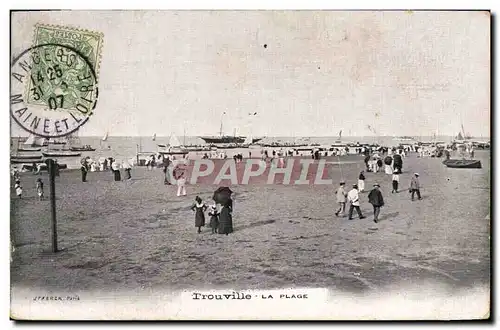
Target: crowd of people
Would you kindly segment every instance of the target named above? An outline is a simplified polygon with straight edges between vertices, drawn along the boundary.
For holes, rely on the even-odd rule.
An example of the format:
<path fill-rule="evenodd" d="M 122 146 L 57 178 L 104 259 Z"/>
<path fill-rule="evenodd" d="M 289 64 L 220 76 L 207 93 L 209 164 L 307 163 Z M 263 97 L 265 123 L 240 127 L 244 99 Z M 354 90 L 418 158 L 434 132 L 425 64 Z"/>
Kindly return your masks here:
<path fill-rule="evenodd" d="M 353 213 L 355 209 L 360 219 L 364 219 L 365 217 L 362 213 L 360 201 L 360 193 L 365 192 L 365 180 L 364 171 L 361 171 L 358 178 L 358 183 L 352 184 L 352 189 L 347 192 L 345 186 L 345 181 L 341 181 L 335 193 L 337 205 L 339 206 L 335 212 L 336 217 L 345 216 L 346 204 L 349 203 L 348 218 L 349 220 L 353 220 Z M 379 183 L 374 183 L 373 188 L 368 195 L 368 202 L 372 205 L 374 217 L 373 220 L 376 224 L 379 220 L 380 209 L 385 205 L 384 200 Z M 420 191 L 419 173 L 414 173 L 411 179 L 408 190 L 411 197 L 411 201 L 414 201 L 415 193 L 420 201 L 422 199 Z M 400 179 L 398 171 L 392 173 L 392 188 L 391 193 L 398 193 Z"/>

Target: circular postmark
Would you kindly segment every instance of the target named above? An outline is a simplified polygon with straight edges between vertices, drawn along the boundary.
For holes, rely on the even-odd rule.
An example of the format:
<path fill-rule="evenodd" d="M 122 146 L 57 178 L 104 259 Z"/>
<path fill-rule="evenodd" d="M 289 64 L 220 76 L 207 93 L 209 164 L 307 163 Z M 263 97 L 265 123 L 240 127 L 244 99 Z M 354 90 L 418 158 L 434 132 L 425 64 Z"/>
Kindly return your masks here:
<path fill-rule="evenodd" d="M 89 60 L 77 50 L 69 46 L 49 43 L 35 46 L 24 51 L 13 60 L 11 68 L 11 92 L 10 109 L 12 118 L 25 130 L 35 135 L 47 138 L 56 138 L 66 136 L 75 132 L 88 121 L 96 106 L 98 97 L 97 80 L 95 71 Z"/>

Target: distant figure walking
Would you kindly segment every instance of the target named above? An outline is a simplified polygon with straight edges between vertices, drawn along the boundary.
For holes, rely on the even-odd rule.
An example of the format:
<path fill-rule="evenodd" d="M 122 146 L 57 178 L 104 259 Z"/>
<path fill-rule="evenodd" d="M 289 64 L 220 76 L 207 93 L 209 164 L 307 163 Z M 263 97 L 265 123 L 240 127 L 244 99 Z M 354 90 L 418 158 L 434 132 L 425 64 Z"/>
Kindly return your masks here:
<path fill-rule="evenodd" d="M 15 184 L 14 188 L 17 196 L 21 199 L 22 199 L 22 195 L 23 191 L 22 187 L 20 183 L 20 180 L 16 180 L 15 183 Z"/>
<path fill-rule="evenodd" d="M 362 192 L 364 191 L 365 187 L 365 180 L 364 171 L 361 171 L 358 177 L 358 183 L 359 191 Z"/>
<path fill-rule="evenodd" d="M 126 175 L 125 180 L 131 180 L 131 166 L 128 161 L 124 160 L 122 163 L 122 168 L 123 166 Z"/>
<path fill-rule="evenodd" d="M 399 179 L 399 174 L 396 172 L 395 171 L 392 177 L 392 193 L 398 193 Z"/>
<path fill-rule="evenodd" d="M 228 234 L 233 232 L 233 223 L 232 218 L 233 202 L 230 198 L 227 202 L 222 205 L 222 208 L 220 212 L 219 218 L 219 222 L 218 233 L 228 235 Z"/>
<path fill-rule="evenodd" d="M 380 158 L 378 158 L 376 162 L 376 172 L 377 172 L 382 169 L 383 163 L 382 159 Z"/>
<path fill-rule="evenodd" d="M 212 234 L 217 233 L 219 224 L 219 217 L 218 219 L 219 214 L 217 210 L 217 207 L 215 203 L 210 205 L 208 210 L 208 214 L 210 217 L 210 225 L 212 232 Z"/>
<path fill-rule="evenodd" d="M 186 192 L 185 184 L 186 180 L 184 171 L 185 170 L 178 167 L 177 166 L 174 170 L 173 175 L 177 182 L 178 189 L 177 190 L 177 195 L 178 197 L 182 195 L 182 196 L 186 196 L 187 193 Z"/>
<path fill-rule="evenodd" d="M 338 217 L 341 212 L 343 217 L 345 214 L 345 209 L 347 197 L 347 194 L 344 188 L 346 182 L 342 181 L 341 181 L 339 187 L 336 192 L 336 200 L 339 206 L 338 210 L 335 213 L 336 217 L 337 215 Z"/>
<path fill-rule="evenodd" d="M 362 213 L 360 209 L 359 195 L 358 190 L 358 186 L 354 183 L 353 188 L 353 189 L 349 191 L 348 196 L 347 196 L 350 203 L 350 206 L 348 215 L 348 219 L 352 221 L 353 212 L 355 208 L 360 219 L 364 219 L 365 217 Z"/>
<path fill-rule="evenodd" d="M 88 166 L 86 162 L 86 159 L 83 159 L 81 165 L 81 176 L 82 182 L 87 182 L 86 178 L 87 176 L 88 170 Z"/>
<path fill-rule="evenodd" d="M 419 178 L 419 174 L 417 173 L 415 173 L 411 180 L 410 186 L 411 200 L 414 201 L 414 197 L 415 193 L 416 193 L 419 200 L 421 200 L 420 187 Z"/>
<path fill-rule="evenodd" d="M 196 212 L 195 215 L 195 225 L 198 229 L 197 233 L 201 233 L 201 227 L 205 226 L 205 217 L 204 213 L 207 208 L 206 204 L 205 204 L 199 196 L 196 196 L 195 200 L 195 204 L 193 205 L 191 209 Z"/>
<path fill-rule="evenodd" d="M 36 183 L 36 187 L 37 193 L 39 200 L 43 200 L 44 196 L 44 190 L 43 186 L 44 186 L 43 182 L 41 178 L 38 178 Z"/>
<path fill-rule="evenodd" d="M 170 166 L 172 163 L 169 158 L 170 157 L 165 157 L 163 160 L 163 164 L 164 180 L 164 184 L 169 185 L 171 184 L 170 175 Z"/>
<path fill-rule="evenodd" d="M 369 203 L 372 204 L 374 211 L 374 222 L 377 223 L 380 212 L 381 207 L 384 206 L 384 202 L 382 194 L 380 190 L 379 191 L 380 185 L 377 183 L 375 183 L 373 188 L 368 195 Z"/>
<path fill-rule="evenodd" d="M 118 163 L 116 160 L 114 160 L 111 165 L 111 168 L 114 175 L 114 181 L 121 181 L 121 175 Z"/>

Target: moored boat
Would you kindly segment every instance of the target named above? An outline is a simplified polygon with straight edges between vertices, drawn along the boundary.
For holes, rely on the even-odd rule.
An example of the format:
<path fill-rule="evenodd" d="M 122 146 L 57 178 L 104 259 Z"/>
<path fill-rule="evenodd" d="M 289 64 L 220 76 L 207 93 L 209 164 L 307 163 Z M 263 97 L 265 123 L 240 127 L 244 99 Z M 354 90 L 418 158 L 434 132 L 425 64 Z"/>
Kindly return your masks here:
<path fill-rule="evenodd" d="M 480 160 L 468 159 L 450 159 L 443 161 L 444 165 L 450 168 L 482 168 L 481 162 Z"/>
<path fill-rule="evenodd" d="M 16 150 L 19 152 L 37 152 L 41 151 L 41 148 L 33 147 L 20 147 Z"/>
<path fill-rule="evenodd" d="M 41 160 L 42 158 L 42 156 L 40 155 L 15 155 L 11 156 L 11 160 L 15 160 L 32 159 L 36 159 Z"/>
<path fill-rule="evenodd" d="M 62 150 L 63 151 L 48 151 L 42 152 L 42 155 L 45 157 L 77 157 L 81 155 L 81 153 L 79 152 Z"/>
<path fill-rule="evenodd" d="M 95 151 L 96 149 L 91 147 L 91 146 L 86 145 L 88 146 L 76 147 L 70 147 L 70 150 L 73 151 Z"/>
<path fill-rule="evenodd" d="M 9 161 L 13 164 L 28 164 L 39 163 L 43 162 L 41 158 L 35 158 L 29 159 L 31 158 L 22 159 L 18 159 L 14 158 Z"/>

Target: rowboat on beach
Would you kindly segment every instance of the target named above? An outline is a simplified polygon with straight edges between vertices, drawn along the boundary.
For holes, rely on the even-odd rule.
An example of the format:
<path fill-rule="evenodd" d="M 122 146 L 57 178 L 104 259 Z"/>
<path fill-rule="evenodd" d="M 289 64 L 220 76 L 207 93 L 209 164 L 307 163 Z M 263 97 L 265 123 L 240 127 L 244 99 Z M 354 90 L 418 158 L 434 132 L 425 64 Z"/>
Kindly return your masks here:
<path fill-rule="evenodd" d="M 482 168 L 481 161 L 479 160 L 456 159 L 455 159 L 444 160 L 443 163 L 444 165 L 450 168 Z"/>

